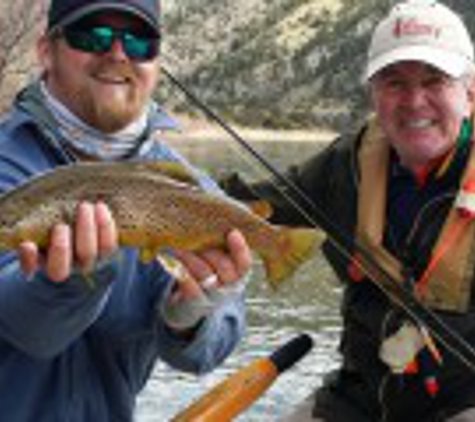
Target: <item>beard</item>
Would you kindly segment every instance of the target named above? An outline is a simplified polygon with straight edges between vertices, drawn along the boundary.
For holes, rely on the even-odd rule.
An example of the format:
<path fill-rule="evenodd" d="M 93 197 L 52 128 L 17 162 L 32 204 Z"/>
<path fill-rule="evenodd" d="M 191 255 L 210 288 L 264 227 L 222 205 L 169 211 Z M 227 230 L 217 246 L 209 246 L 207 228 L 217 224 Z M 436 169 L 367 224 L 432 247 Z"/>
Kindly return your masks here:
<path fill-rule="evenodd" d="M 93 95 L 88 98 L 82 98 L 82 104 L 90 104 L 83 112 L 81 117 L 83 121 L 100 131 L 106 133 L 113 133 L 119 131 L 131 123 L 139 117 L 145 105 L 143 100 L 138 99 L 136 95 L 127 95 L 120 98 L 110 98 L 106 101 L 102 100 L 98 101 Z"/>
<path fill-rule="evenodd" d="M 77 117 L 90 126 L 104 133 L 114 133 L 126 127 L 140 116 L 149 100 L 151 91 L 145 86 L 133 64 L 102 59 L 86 68 L 82 74 L 71 76 L 62 71 L 61 67 L 56 67 L 56 71 L 50 73 L 50 81 L 54 81 L 54 91 L 57 96 Z"/>
<path fill-rule="evenodd" d="M 113 82 L 98 90 L 90 89 L 79 92 L 78 104 L 82 104 L 81 114 L 84 121 L 93 127 L 106 133 L 112 133 L 121 130 L 140 116 L 148 100 L 148 96 L 142 88 L 137 76 L 133 71 L 129 65 L 118 63 L 102 64 L 95 69 L 93 69 L 91 73 L 94 79 L 101 81 L 120 81 L 116 83 Z"/>

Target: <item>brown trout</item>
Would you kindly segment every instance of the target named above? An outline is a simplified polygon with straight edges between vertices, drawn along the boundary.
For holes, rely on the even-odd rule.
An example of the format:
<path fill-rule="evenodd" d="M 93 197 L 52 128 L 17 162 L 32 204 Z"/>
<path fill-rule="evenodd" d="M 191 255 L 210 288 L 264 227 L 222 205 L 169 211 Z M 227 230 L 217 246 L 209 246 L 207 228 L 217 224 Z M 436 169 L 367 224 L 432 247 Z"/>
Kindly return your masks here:
<path fill-rule="evenodd" d="M 51 227 L 58 222 L 72 223 L 79 202 L 84 201 L 96 202 L 103 201 L 109 206 L 118 226 L 120 245 L 139 248 L 144 261 L 152 259 L 165 249 L 182 249 L 196 251 L 211 247 L 225 246 L 225 235 L 233 228 L 239 229 L 244 235 L 251 249 L 263 260 L 269 282 L 274 286 L 292 274 L 295 270 L 312 252 L 318 237 L 317 231 L 312 229 L 293 229 L 272 225 L 240 203 L 220 195 L 206 192 L 198 186 L 196 180 L 178 164 L 121 162 L 117 163 L 85 163 L 57 168 L 32 179 L 0 197 L 0 250 L 16 249 L 23 240 L 35 241 L 41 248 L 46 246 Z"/>

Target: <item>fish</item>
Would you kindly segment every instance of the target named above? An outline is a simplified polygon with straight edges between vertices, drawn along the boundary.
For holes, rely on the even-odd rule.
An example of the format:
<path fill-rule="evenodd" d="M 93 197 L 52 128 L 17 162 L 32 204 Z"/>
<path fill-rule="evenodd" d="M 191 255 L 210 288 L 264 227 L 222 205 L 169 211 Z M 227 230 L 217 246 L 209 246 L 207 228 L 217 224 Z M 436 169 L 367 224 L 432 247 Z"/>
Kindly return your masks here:
<path fill-rule="evenodd" d="M 41 248 L 46 248 L 52 226 L 61 222 L 72 224 L 79 203 L 83 201 L 96 202 L 101 201 L 108 205 L 117 224 L 119 245 L 139 249 L 141 258 L 145 263 L 157 257 L 162 251 L 177 249 L 196 251 L 212 248 L 226 247 L 226 234 L 234 227 L 243 233 L 251 250 L 263 261 L 267 281 L 274 288 L 293 274 L 300 265 L 310 257 L 319 237 L 318 231 L 311 228 L 294 228 L 272 224 L 243 203 L 219 193 L 212 193 L 200 187 L 196 176 L 181 164 L 166 162 L 85 162 L 55 168 L 40 174 L 0 196 L 0 251 L 14 250 L 25 240 L 33 241 Z"/>

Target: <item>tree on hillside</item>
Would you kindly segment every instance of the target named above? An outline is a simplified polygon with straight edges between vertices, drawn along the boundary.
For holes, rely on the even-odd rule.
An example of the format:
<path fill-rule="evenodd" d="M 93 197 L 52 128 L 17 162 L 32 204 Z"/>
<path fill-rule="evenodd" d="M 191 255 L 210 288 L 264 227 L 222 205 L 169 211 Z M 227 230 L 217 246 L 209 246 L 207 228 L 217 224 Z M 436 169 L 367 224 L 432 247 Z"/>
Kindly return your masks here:
<path fill-rule="evenodd" d="M 31 74 L 34 61 L 34 44 L 36 36 L 44 19 L 47 0 L 2 0 L 0 6 L 0 109 L 4 108 L 10 101 L 12 96 L 20 86 L 24 83 L 26 78 Z"/>

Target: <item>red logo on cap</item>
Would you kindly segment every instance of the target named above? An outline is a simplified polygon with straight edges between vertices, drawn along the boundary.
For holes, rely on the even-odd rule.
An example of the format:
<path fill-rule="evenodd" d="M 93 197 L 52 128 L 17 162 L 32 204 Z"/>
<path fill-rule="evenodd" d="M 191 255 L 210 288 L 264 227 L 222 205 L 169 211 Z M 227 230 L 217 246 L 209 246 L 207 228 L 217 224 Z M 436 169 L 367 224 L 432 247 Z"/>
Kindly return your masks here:
<path fill-rule="evenodd" d="M 395 24 L 393 30 L 393 35 L 397 38 L 409 36 L 409 37 L 422 36 L 431 36 L 437 38 L 441 32 L 441 28 L 430 24 L 419 21 L 415 18 L 411 18 L 407 19 L 398 19 Z"/>

